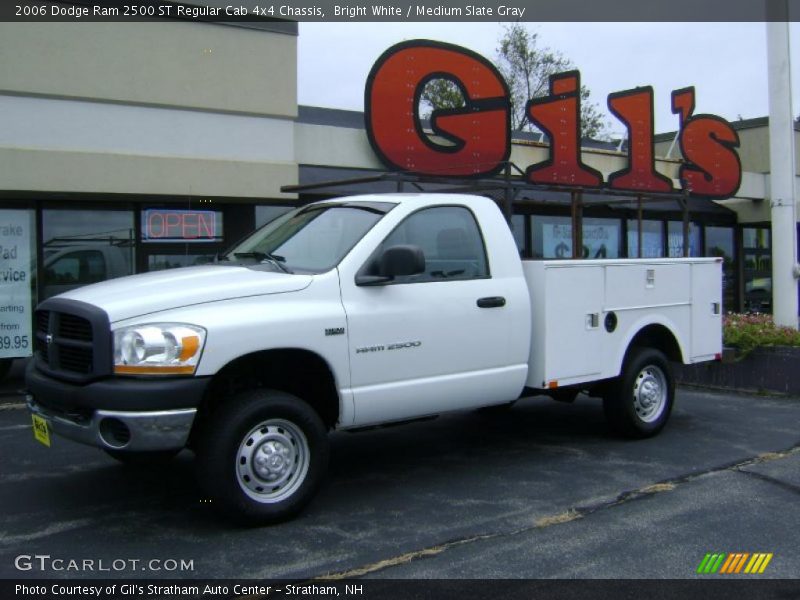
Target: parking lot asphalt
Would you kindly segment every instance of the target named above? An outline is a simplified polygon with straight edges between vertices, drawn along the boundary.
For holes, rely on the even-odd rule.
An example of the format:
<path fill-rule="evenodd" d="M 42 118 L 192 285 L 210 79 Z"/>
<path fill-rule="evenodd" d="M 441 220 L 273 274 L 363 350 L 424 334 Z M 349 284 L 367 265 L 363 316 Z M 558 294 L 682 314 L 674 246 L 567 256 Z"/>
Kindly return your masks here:
<path fill-rule="evenodd" d="M 321 493 L 297 520 L 254 530 L 237 527 L 217 517 L 194 483 L 192 454 L 186 451 L 170 464 L 148 469 L 124 468 L 98 450 L 55 438 L 49 450 L 33 440 L 28 413 L 17 402 L 0 407 L 0 577 L 145 577 L 297 579 L 320 577 L 422 578 L 652 578 L 721 577 L 695 573 L 706 552 L 774 553 L 762 577 L 798 578 L 800 570 L 800 400 L 680 389 L 670 424 L 657 438 L 633 442 L 616 438 L 607 430 L 599 401 L 583 397 L 570 405 L 539 398 L 525 399 L 504 413 L 460 412 L 426 422 L 353 434 L 333 434 L 331 472 Z M 192 561 L 188 572 L 124 570 L 107 572 L 16 569 L 15 557 L 40 554 L 67 560 L 166 559 Z"/>

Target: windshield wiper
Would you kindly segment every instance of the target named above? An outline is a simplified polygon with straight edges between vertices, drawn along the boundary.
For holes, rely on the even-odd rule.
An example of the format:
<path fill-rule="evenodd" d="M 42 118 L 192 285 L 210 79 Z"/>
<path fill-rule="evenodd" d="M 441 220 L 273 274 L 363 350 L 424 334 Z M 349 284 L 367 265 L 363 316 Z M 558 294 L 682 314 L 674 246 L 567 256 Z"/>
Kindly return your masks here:
<path fill-rule="evenodd" d="M 282 256 L 268 253 L 263 253 L 264 257 L 261 262 L 267 261 L 271 264 L 275 266 L 285 273 L 290 274 L 293 272 L 282 263 L 286 263 L 286 258 Z"/>
<path fill-rule="evenodd" d="M 265 259 L 268 256 L 264 253 L 260 252 L 237 252 L 232 254 L 236 258 L 252 258 L 260 261 Z"/>
<path fill-rule="evenodd" d="M 286 258 L 282 256 L 263 252 L 252 251 L 254 252 L 239 252 L 232 254 L 237 258 L 252 258 L 260 262 L 268 262 L 279 269 L 281 271 L 290 275 L 293 272 L 285 266 Z"/>

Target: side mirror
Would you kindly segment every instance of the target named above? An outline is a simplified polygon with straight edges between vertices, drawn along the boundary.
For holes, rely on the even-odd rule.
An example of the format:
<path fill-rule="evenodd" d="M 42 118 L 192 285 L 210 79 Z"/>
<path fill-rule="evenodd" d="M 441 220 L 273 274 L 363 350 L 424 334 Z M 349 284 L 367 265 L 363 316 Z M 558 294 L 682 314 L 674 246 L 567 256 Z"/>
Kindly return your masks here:
<path fill-rule="evenodd" d="M 388 248 L 384 251 L 379 260 L 379 267 L 380 275 L 393 278 L 400 276 L 409 276 L 425 272 L 426 263 L 423 251 L 420 247 L 413 245 L 396 245 Z"/>
<path fill-rule="evenodd" d="M 425 272 L 426 263 L 423 251 L 420 247 L 413 245 L 397 245 L 386 248 L 377 260 L 378 275 L 359 274 L 355 280 L 356 285 L 362 286 L 369 285 L 379 285 L 390 282 L 396 277 L 413 275 Z"/>

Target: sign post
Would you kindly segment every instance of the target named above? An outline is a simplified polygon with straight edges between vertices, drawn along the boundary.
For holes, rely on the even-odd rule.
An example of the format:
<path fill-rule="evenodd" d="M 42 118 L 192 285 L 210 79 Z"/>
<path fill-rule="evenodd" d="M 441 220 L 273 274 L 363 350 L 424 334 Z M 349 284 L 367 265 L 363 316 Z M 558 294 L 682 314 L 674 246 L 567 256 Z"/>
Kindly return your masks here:
<path fill-rule="evenodd" d="M 772 270 L 773 318 L 777 325 L 798 328 L 798 293 L 794 267 L 797 261 L 795 175 L 794 126 L 792 112 L 790 60 L 789 43 L 789 26 L 787 20 L 767 22 L 770 160 L 770 192 L 772 235 Z"/>

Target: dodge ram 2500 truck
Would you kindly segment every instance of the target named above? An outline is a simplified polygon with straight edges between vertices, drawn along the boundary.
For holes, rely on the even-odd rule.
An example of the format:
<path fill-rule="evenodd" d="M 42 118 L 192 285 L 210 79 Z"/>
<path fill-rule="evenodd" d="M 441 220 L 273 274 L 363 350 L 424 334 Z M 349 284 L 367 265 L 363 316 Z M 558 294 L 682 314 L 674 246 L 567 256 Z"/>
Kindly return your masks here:
<path fill-rule="evenodd" d="M 568 401 L 581 391 L 601 397 L 610 426 L 626 436 L 644 437 L 656 434 L 668 421 L 675 393 L 670 361 L 690 363 L 715 359 L 721 351 L 721 262 L 717 259 L 563 260 L 523 261 L 499 208 L 489 199 L 464 195 L 398 194 L 332 199 L 297 208 L 250 235 L 213 265 L 130 276 L 77 289 L 40 303 L 36 313 L 36 352 L 26 374 L 35 436 L 49 445 L 52 433 L 101 448 L 123 462 L 165 458 L 187 447 L 195 453 L 199 482 L 216 507 L 251 523 L 268 523 L 295 515 L 317 491 L 328 463 L 328 432 L 406 421 L 456 410 L 508 404 L 525 395 L 546 394 Z"/>

